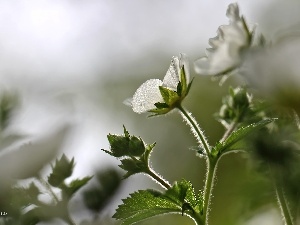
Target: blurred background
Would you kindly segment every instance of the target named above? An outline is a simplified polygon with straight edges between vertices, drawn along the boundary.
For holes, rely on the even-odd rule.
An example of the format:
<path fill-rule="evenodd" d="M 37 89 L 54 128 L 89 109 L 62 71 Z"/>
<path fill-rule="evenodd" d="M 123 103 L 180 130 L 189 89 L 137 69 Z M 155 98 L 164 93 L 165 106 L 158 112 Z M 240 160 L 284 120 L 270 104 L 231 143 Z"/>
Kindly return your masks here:
<path fill-rule="evenodd" d="M 100 150 L 109 148 L 106 134 L 111 133 L 122 134 L 124 124 L 130 133 L 141 137 L 148 143 L 158 142 L 150 159 L 154 169 L 172 183 L 184 177 L 192 182 L 197 190 L 203 187 L 205 171 L 205 162 L 187 149 L 196 143 L 188 128 L 177 113 L 148 119 L 146 115 L 135 114 L 130 107 L 123 104 L 124 99 L 131 98 L 135 91 L 145 80 L 153 78 L 162 79 L 169 66 L 171 57 L 180 53 L 186 53 L 192 62 L 205 55 L 205 50 L 208 46 L 208 39 L 215 36 L 218 26 L 229 23 L 225 13 L 231 1 L 177 0 L 90 0 L 86 1 L 80 0 L 14 0 L 8 1 L 0 0 L 0 92 L 11 91 L 19 95 L 19 104 L 10 123 L 9 132 L 26 134 L 27 139 L 41 136 L 66 124 L 72 124 L 72 131 L 66 143 L 57 155 L 64 153 L 70 158 L 74 157 L 76 164 L 73 177 L 83 177 L 111 167 L 122 173 L 117 167 L 118 161 Z M 270 207 L 260 208 L 259 213 L 248 215 L 247 209 L 251 193 L 243 191 L 250 181 L 258 182 L 255 176 L 247 171 L 247 155 L 238 154 L 228 158 L 226 157 L 220 162 L 210 217 L 211 224 L 273 224 L 281 224 L 280 213 Z M 300 4 L 296 1 L 264 0 L 242 0 L 238 2 L 241 12 L 250 26 L 257 26 L 257 31 L 262 32 L 271 40 L 283 30 L 300 23 Z M 194 81 L 191 91 L 184 104 L 198 120 L 212 145 L 223 135 L 223 127 L 211 116 L 220 109 L 223 94 L 227 94 L 229 85 L 235 85 L 239 81 L 232 78 L 221 87 L 209 77 L 197 77 Z M 115 209 L 128 194 L 139 189 L 161 188 L 150 179 L 142 175 L 136 175 L 123 181 L 120 188 L 99 215 L 103 224 L 115 224 L 110 218 Z M 151 219 L 138 224 L 194 224 L 190 219 L 175 214 Z M 71 204 L 70 211 L 75 221 L 79 222 L 92 220 L 92 214 L 82 208 L 81 198 L 77 197 Z M 47 224 L 58 224 L 62 221 L 52 221 Z M 44 175 L 49 172 L 50 167 L 43 170 Z M 237 177 L 241 177 L 241 182 L 236 184 Z M 191 66 L 191 75 L 196 76 Z M 254 184 L 253 193 L 257 191 Z"/>

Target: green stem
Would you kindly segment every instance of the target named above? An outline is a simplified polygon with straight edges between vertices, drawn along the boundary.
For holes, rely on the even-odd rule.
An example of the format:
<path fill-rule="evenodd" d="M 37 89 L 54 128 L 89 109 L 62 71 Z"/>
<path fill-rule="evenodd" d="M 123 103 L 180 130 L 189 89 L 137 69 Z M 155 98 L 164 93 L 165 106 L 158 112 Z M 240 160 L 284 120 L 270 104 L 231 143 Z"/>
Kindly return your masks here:
<path fill-rule="evenodd" d="M 171 185 L 161 177 L 154 171 L 149 167 L 147 172 L 146 170 L 146 173 L 156 181 L 162 186 L 167 189 L 171 188 Z"/>
<path fill-rule="evenodd" d="M 285 222 L 285 225 L 293 225 L 293 221 L 292 218 L 288 205 L 283 189 L 279 182 L 277 181 L 273 171 L 271 167 L 271 165 L 269 165 L 270 170 L 271 174 L 271 178 L 272 178 L 278 202 L 280 210 Z"/>
<path fill-rule="evenodd" d="M 213 159 L 207 158 L 207 171 L 205 184 L 204 193 L 203 213 L 203 219 L 206 225 L 207 223 L 208 225 L 209 204 L 210 204 L 212 190 L 213 188 L 214 181 L 217 165 L 218 160 L 217 159 Z"/>
<path fill-rule="evenodd" d="M 285 224 L 288 225 L 293 225 L 292 219 L 291 216 L 286 199 L 282 188 L 277 186 L 275 186 L 276 192 L 276 194 L 281 211 L 283 218 L 284 216 Z"/>
<path fill-rule="evenodd" d="M 193 219 L 196 225 L 204 225 L 203 219 L 200 214 L 191 213 L 187 212 L 186 214 L 191 218 Z"/>
<path fill-rule="evenodd" d="M 53 191 L 51 187 L 42 177 L 39 176 L 37 177 L 40 182 L 49 192 L 57 204 L 59 202 L 59 198 L 57 196 Z"/>
<path fill-rule="evenodd" d="M 181 113 L 182 116 L 187 122 L 190 126 L 192 131 L 195 135 L 201 146 L 205 151 L 208 157 L 210 157 L 210 151 L 209 144 L 208 144 L 204 135 L 202 131 L 197 123 L 190 113 L 184 109 L 181 105 L 177 106 L 177 107 Z"/>

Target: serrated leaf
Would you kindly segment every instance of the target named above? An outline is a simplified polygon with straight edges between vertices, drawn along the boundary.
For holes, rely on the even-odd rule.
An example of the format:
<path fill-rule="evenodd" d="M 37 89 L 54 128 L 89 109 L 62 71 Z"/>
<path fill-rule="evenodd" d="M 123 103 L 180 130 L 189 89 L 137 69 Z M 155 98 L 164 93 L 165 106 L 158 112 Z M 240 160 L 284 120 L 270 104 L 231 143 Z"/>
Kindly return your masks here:
<path fill-rule="evenodd" d="M 231 150 L 230 147 L 231 147 L 236 143 L 242 139 L 246 136 L 253 132 L 262 128 L 268 124 L 276 120 L 276 118 L 271 118 L 273 119 L 265 119 L 260 121 L 256 123 L 251 124 L 247 126 L 239 128 L 239 129 L 233 132 L 232 133 L 224 142 L 218 142 L 214 148 L 212 150 L 212 154 L 215 156 L 222 153 L 227 152 Z"/>
<path fill-rule="evenodd" d="M 119 206 L 116 212 L 113 216 L 114 218 L 123 220 L 123 225 L 127 225 L 132 224 L 145 219 L 155 216 L 170 213 L 181 213 L 181 206 L 175 203 L 167 198 L 161 197 L 164 195 L 158 191 L 150 190 L 141 190 L 130 195 L 130 197 L 123 200 L 123 204 Z"/>
<path fill-rule="evenodd" d="M 192 184 L 185 180 L 176 183 L 169 189 L 164 193 L 152 190 L 141 190 L 130 195 L 130 197 L 123 200 L 123 204 L 119 206 L 116 212 L 113 217 L 122 220 L 122 225 L 129 225 L 154 216 L 172 213 L 176 213 L 181 214 L 188 210 L 193 212 L 191 213 L 199 213 L 202 208 L 202 201 L 200 202 L 198 198 L 196 198 Z"/>
<path fill-rule="evenodd" d="M 120 135 L 108 134 L 107 137 L 110 144 L 110 148 L 111 152 L 110 153 L 109 152 L 105 150 L 105 152 L 109 153 L 110 155 L 117 157 L 121 157 L 129 154 L 129 137 L 126 135 L 129 135 L 127 131 L 125 130 L 124 129 L 125 135 L 126 136 Z"/>

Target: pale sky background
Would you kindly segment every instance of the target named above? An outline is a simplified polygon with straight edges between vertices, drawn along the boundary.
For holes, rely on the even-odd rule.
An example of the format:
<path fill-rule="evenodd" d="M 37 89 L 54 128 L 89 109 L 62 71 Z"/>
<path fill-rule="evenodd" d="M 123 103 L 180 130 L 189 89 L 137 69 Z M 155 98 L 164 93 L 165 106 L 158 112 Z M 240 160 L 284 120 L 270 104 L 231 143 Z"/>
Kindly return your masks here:
<path fill-rule="evenodd" d="M 0 0 L 0 89 L 13 90 L 19 92 L 23 102 L 21 112 L 12 128 L 34 136 L 38 135 L 56 125 L 68 120 L 77 124 L 71 143 L 66 146 L 65 153 L 76 158 L 75 176 L 82 176 L 89 175 L 98 164 L 102 166 L 118 163 L 113 159 L 99 150 L 108 147 L 106 136 L 109 132 L 114 133 L 122 133 L 122 125 L 127 117 L 120 114 L 116 117 L 94 94 L 106 80 L 112 79 L 116 80 L 139 76 L 138 71 L 147 79 L 154 78 L 162 78 L 165 74 L 151 74 L 159 69 L 153 67 L 163 58 L 166 63 L 160 70 L 167 70 L 171 57 L 181 52 L 187 53 L 192 61 L 204 55 L 208 39 L 215 36 L 218 26 L 229 23 L 226 15 L 227 5 L 233 1 L 209 0 L 81 0 Z M 279 12 L 283 6 L 275 7 L 274 0 L 242 0 L 238 2 L 241 11 L 249 24 L 260 24 L 259 30 L 268 30 L 269 37 L 276 33 L 276 29 L 270 30 L 269 25 L 276 24 L 277 28 L 290 22 L 299 13 L 299 4 L 294 7 L 290 7 L 288 18 Z M 264 11 L 268 11 L 268 17 L 264 16 Z M 113 104 L 123 104 L 121 100 Z M 133 94 L 135 89 L 127 92 Z M 131 121 L 125 121 L 129 126 Z M 130 190 L 132 184 L 127 184 Z M 131 132 L 136 133 L 136 129 Z"/>

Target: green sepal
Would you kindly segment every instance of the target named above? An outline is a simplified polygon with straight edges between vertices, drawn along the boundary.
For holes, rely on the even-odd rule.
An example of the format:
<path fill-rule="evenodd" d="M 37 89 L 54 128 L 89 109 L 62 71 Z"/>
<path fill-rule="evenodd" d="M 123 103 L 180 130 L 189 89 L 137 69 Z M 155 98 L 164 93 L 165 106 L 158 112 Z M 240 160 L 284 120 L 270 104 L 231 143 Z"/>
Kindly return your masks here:
<path fill-rule="evenodd" d="M 191 87 L 194 80 L 194 77 L 193 77 L 189 84 L 188 84 L 185 96 L 188 95 L 189 92 Z"/>
<path fill-rule="evenodd" d="M 198 209 L 203 206 L 198 206 L 199 201 L 195 196 L 194 190 L 190 182 L 183 180 L 176 183 L 168 190 L 164 193 L 152 190 L 141 190 L 137 192 L 132 193 L 129 197 L 123 200 L 123 204 L 118 206 L 118 208 L 112 217 L 117 219 L 122 220 L 122 225 L 129 225 L 143 220 L 151 217 L 166 214 L 174 213 L 181 214 L 185 212 L 191 216 L 195 213 L 201 212 Z"/>
<path fill-rule="evenodd" d="M 153 104 L 155 105 L 157 109 L 163 109 L 171 107 L 166 103 L 156 102 L 158 103 Z"/>
<path fill-rule="evenodd" d="M 186 96 L 187 92 L 188 85 L 187 84 L 185 71 L 184 64 L 180 70 L 180 81 L 179 83 L 181 87 L 180 88 L 180 93 L 177 92 L 179 96 Z M 178 91 L 178 88 L 177 89 Z"/>
<path fill-rule="evenodd" d="M 242 127 L 231 133 L 231 134 L 226 140 L 222 142 L 218 142 L 214 148 L 212 150 L 212 155 L 215 156 L 234 150 L 237 150 L 237 147 L 235 145 L 237 142 L 241 140 L 245 137 L 251 133 L 260 129 L 264 127 L 268 124 L 276 120 L 276 118 L 272 118 L 270 119 L 265 119 L 260 121 L 256 123 L 254 123 L 244 127 Z"/>
<path fill-rule="evenodd" d="M 172 106 L 174 102 L 175 103 L 179 98 L 179 95 L 174 91 L 169 89 L 162 86 L 159 86 L 159 89 L 161 94 L 164 101 L 167 105 Z"/>
<path fill-rule="evenodd" d="M 61 158 L 59 159 L 60 160 L 56 159 L 54 167 L 52 164 L 51 167 L 52 167 L 52 171 L 48 178 L 48 183 L 54 187 L 59 187 L 61 183 L 62 184 L 64 180 L 72 175 L 74 166 L 74 158 L 73 158 L 70 160 L 63 154 Z"/>
<path fill-rule="evenodd" d="M 150 115 L 147 117 L 152 117 L 162 115 L 167 113 L 171 111 L 172 109 L 169 105 L 165 103 L 166 104 L 164 105 L 164 103 L 158 103 L 160 108 L 156 108 L 148 111 L 148 112 L 153 113 L 155 113 Z M 163 106 L 169 106 L 165 108 L 163 108 L 163 107 Z M 156 102 L 155 104 L 157 104 Z"/>
<path fill-rule="evenodd" d="M 176 90 L 176 92 L 180 98 L 182 95 L 182 84 L 179 80 Z"/>

